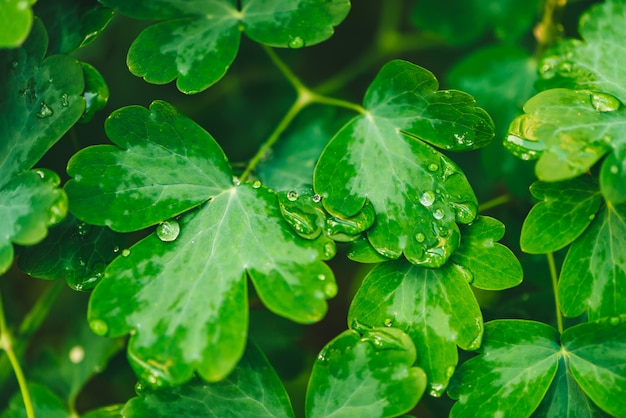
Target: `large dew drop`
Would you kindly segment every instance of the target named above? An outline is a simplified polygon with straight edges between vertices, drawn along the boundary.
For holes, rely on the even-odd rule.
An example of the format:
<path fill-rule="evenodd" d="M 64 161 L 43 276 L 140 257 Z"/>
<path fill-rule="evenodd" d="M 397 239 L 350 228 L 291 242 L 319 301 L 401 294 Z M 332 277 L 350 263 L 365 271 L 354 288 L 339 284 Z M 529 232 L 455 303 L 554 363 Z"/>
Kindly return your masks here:
<path fill-rule="evenodd" d="M 168 220 L 170 221 L 165 221 L 159 224 L 156 230 L 156 233 L 159 239 L 164 242 L 171 242 L 177 239 L 180 233 L 180 226 L 178 222 L 174 220 Z"/>
<path fill-rule="evenodd" d="M 591 103 L 595 110 L 599 112 L 609 112 L 618 110 L 621 104 L 621 102 L 615 97 L 611 95 L 603 93 L 591 93 Z"/>
<path fill-rule="evenodd" d="M 40 105 L 40 109 L 36 114 L 37 117 L 41 119 L 47 118 L 53 115 L 55 113 L 54 112 L 45 102 L 41 102 Z"/>
<path fill-rule="evenodd" d="M 303 47 L 305 43 L 303 39 L 301 37 L 297 36 L 293 37 L 288 41 L 288 47 L 294 49 L 298 49 Z"/>
<path fill-rule="evenodd" d="M 435 196 L 433 192 L 431 191 L 425 191 L 419 198 L 420 203 L 424 206 L 427 207 L 431 206 L 434 202 L 435 200 Z"/>
<path fill-rule="evenodd" d="M 105 336 L 108 332 L 108 327 L 107 323 L 101 320 L 94 320 L 89 322 L 89 324 L 94 333 L 101 336 Z"/>

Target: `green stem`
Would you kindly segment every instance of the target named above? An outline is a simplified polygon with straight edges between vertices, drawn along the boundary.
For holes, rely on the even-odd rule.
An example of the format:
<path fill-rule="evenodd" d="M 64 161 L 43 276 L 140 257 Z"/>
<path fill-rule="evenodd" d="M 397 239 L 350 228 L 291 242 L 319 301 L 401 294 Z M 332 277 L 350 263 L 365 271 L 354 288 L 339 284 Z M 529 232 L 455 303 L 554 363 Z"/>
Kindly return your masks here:
<path fill-rule="evenodd" d="M 557 323 L 557 327 L 560 334 L 563 332 L 563 321 L 560 309 L 560 304 L 558 294 L 558 277 L 554 259 L 553 253 L 549 252 L 546 255 L 549 267 L 552 285 L 554 297 Z"/>
<path fill-rule="evenodd" d="M 488 210 L 493 208 L 507 203 L 511 200 L 511 196 L 508 194 L 504 194 L 506 195 L 499 196 L 490 200 L 479 205 L 478 212 L 481 213 Z"/>
<path fill-rule="evenodd" d="M 2 299 L 0 294 L 0 347 L 6 352 L 17 379 L 24 403 L 26 412 L 28 418 L 34 418 L 34 410 L 32 402 L 25 377 L 16 355 L 13 350 L 12 343 L 12 339 L 9 331 L 6 326 L 6 321 L 4 315 L 4 309 L 2 303 Z"/>
<path fill-rule="evenodd" d="M 536 25 L 533 31 L 535 37 L 537 41 L 537 47 L 535 53 L 537 57 L 541 56 L 549 47 L 557 42 L 563 36 L 563 28 L 560 22 L 562 12 L 568 0 L 545 0 L 543 10 L 543 14 L 541 22 Z"/>

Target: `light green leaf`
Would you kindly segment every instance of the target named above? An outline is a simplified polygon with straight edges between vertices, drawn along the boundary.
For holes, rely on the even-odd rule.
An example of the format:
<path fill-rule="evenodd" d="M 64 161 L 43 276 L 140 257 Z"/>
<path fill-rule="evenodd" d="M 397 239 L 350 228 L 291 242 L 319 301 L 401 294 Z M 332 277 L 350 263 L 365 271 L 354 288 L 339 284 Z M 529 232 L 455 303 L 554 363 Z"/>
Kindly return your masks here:
<path fill-rule="evenodd" d="M 614 316 L 626 313 L 626 242 L 624 238 L 626 234 L 626 205 L 615 205 L 607 204 L 599 213 L 586 231 L 571 245 L 564 262 L 558 284 L 558 293 L 562 311 L 566 316 L 575 317 L 588 310 L 588 315 L 591 320 Z"/>
<path fill-rule="evenodd" d="M 375 327 L 385 326 L 402 330 L 410 336 L 416 348 L 418 356 L 417 363 L 427 373 L 430 395 L 441 396 L 458 362 L 457 345 L 465 349 L 477 349 L 480 344 L 483 330 L 482 314 L 465 276 L 461 270 L 450 264 L 438 269 L 430 269 L 413 265 L 403 260 L 379 264 L 367 275 L 352 302 L 348 316 L 349 323 L 359 323 Z"/>
<path fill-rule="evenodd" d="M 142 380 L 154 386 L 180 384 L 190 379 L 194 369 L 206 380 L 217 381 L 229 374 L 243 353 L 247 328 L 247 296 L 246 273 L 252 279 L 259 297 L 270 310 L 297 322 L 310 323 L 322 319 L 327 309 L 325 299 L 335 296 L 337 289 L 332 272 L 320 259 L 324 257 L 324 247 L 320 241 L 309 241 L 294 235 L 281 217 L 275 195 L 266 188 L 242 184 L 222 191 L 199 209 L 182 217 L 176 224 L 179 228 L 178 235 L 169 240 L 157 231 L 137 244 L 110 264 L 103 279 L 93 292 L 90 302 L 89 316 L 93 329 L 98 333 L 119 336 L 132 331 L 129 346 L 129 359 Z"/>
<path fill-rule="evenodd" d="M 308 418 L 329 417 L 394 417 L 412 409 L 422 396 L 426 385 L 426 377 L 423 371 L 416 367 L 412 367 L 416 359 L 415 349 L 409 337 L 400 330 L 392 328 L 372 328 L 358 332 L 354 330 L 345 331 L 330 342 L 322 349 L 313 367 L 306 395 L 306 414 Z"/>
<path fill-rule="evenodd" d="M 448 391 L 449 396 L 457 401 L 452 408 L 449 416 L 467 418 L 474 417 L 495 416 L 503 418 L 516 417 L 529 417 L 541 402 L 556 374 L 560 356 L 560 347 L 558 343 L 558 334 L 555 329 L 543 323 L 518 320 L 498 320 L 485 323 L 485 334 L 479 355 L 463 363 L 457 370 L 450 384 Z"/>
<path fill-rule="evenodd" d="M 610 153 L 602 164 L 599 177 L 600 187 L 603 197 L 608 201 L 616 205 L 626 203 L 626 146 L 618 153 Z"/>
<path fill-rule="evenodd" d="M 14 177 L 6 184 L 0 188 L 0 250 L 0 274 L 6 272 L 12 264 L 13 256 L 13 243 L 21 245 L 33 245 L 44 239 L 47 234 L 47 228 L 61 221 L 66 216 L 68 203 L 66 194 L 58 187 L 60 180 L 57 174 L 45 169 L 39 169 L 24 172 Z"/>
<path fill-rule="evenodd" d="M 154 101 L 149 110 L 139 106 L 131 106 L 116 110 L 106 121 L 105 128 L 108 136 L 118 146 L 104 145 L 86 148 L 74 155 L 68 164 L 68 174 L 73 177 L 64 188 L 72 200 L 72 213 L 81 220 L 94 225 L 106 225 L 117 231 L 124 232 L 137 230 L 171 218 L 198 205 L 232 185 L 231 169 L 224 154 L 210 134 L 166 102 Z"/>
<path fill-rule="evenodd" d="M 524 107 L 525 114 L 518 117 L 511 123 L 505 145 L 516 155 L 524 159 L 539 158 L 535 170 L 539 179 L 545 181 L 559 181 L 576 177 L 588 171 L 611 147 L 618 149 L 626 147 L 626 137 L 623 133 L 626 125 L 626 112 L 617 98 L 606 94 L 583 90 L 572 90 L 559 88 L 541 92 L 529 100 Z"/>
<path fill-rule="evenodd" d="M 368 112 L 353 119 L 339 131 L 323 151 L 314 172 L 314 189 L 323 199 L 324 206 L 331 215 L 347 219 L 360 212 L 366 201 L 371 203 L 376 213 L 376 223 L 367 232 L 368 239 L 378 252 L 389 258 L 398 258 L 403 253 L 412 263 L 433 267 L 442 266 L 459 245 L 459 229 L 456 222 L 467 224 L 476 218 L 477 200 L 462 171 L 448 158 L 423 141 L 451 150 L 472 149 L 486 144 L 493 135 L 493 125 L 488 115 L 482 109 L 475 107 L 472 97 L 459 91 L 437 91 L 437 80 L 429 71 L 407 62 L 396 60 L 385 65 L 369 88 L 364 101 Z"/>
<path fill-rule="evenodd" d="M 99 408 L 89 411 L 81 415 L 81 418 L 118 418 L 122 417 L 122 412 L 124 405 L 116 404 L 117 405 L 112 405 Z"/>
<path fill-rule="evenodd" d="M 469 283 L 477 288 L 491 290 L 501 290 L 511 288 L 521 283 L 523 275 L 522 267 L 513 253 L 503 245 L 496 242 L 504 236 L 505 229 L 504 225 L 495 219 L 488 217 L 480 216 L 471 224 L 462 228 L 462 237 L 461 244 L 458 249 L 451 257 L 452 262 L 464 272 Z"/>
<path fill-rule="evenodd" d="M 152 4 L 146 1 L 129 3 L 122 0 L 103 0 L 102 3 L 124 14 L 141 19 L 169 19 L 151 26 L 144 30 L 131 45 L 127 62 L 131 72 L 151 83 L 164 84 L 177 78 L 177 88 L 186 93 L 198 93 L 216 82 L 225 74 L 237 55 L 242 31 L 258 42 L 271 46 L 298 48 L 319 43 L 329 38 L 333 33 L 333 27 L 339 24 L 347 15 L 350 5 L 349 0 L 332 0 L 328 1 L 312 0 L 273 0 L 267 1 L 245 0 L 241 2 L 241 11 L 237 8 L 238 2 L 231 0 L 208 0 L 183 4 L 170 0 Z"/>
<path fill-rule="evenodd" d="M 68 418 L 69 412 L 63 403 L 51 390 L 46 387 L 36 383 L 30 383 L 28 387 L 34 411 L 36 417 L 57 418 Z M 8 408 L 0 416 L 2 418 L 27 418 L 24 402 L 21 393 L 19 391 L 11 397 Z"/>
<path fill-rule="evenodd" d="M 220 382 L 208 383 L 195 379 L 181 386 L 157 390 L 141 389 L 139 396 L 128 401 L 121 413 L 126 417 L 187 417 L 191 418 L 202 417 L 233 417 L 237 416 L 248 417 L 293 417 L 294 415 L 288 396 L 280 380 L 262 352 L 253 343 L 248 343 L 245 354 L 230 375 Z"/>
<path fill-rule="evenodd" d="M 589 397 L 604 410 L 615 417 L 626 417 L 626 364 L 624 360 L 624 353 L 626 349 L 626 326 L 624 322 L 626 317 L 614 317 L 600 323 L 594 322 L 580 324 L 564 331 L 562 335 L 562 343 L 565 349 L 569 368 L 575 380 Z"/>
<path fill-rule="evenodd" d="M 11 48 L 20 46 L 27 37 L 31 28 L 33 21 L 32 5 L 36 0 L 2 0 L 0 10 L 0 48 Z"/>
<path fill-rule="evenodd" d="M 599 208 L 602 199 L 598 190 L 598 185 L 590 175 L 582 175 L 575 178 L 554 183 L 536 182 L 530 188 L 532 195 L 541 201 L 532 208 L 524 221 L 520 239 L 521 249 L 527 253 L 539 254 L 557 251 L 576 240 L 590 224 Z"/>
<path fill-rule="evenodd" d="M 41 21 L 36 19 L 31 34 L 22 47 L 14 50 L 0 50 L 0 78 L 4 83 L 0 93 L 0 187 L 8 182 L 16 173 L 32 168 L 46 152 L 73 126 L 83 113 L 86 104 L 81 96 L 84 87 L 82 68 L 75 58 L 62 55 L 54 55 L 43 60 L 47 46 L 47 35 Z"/>

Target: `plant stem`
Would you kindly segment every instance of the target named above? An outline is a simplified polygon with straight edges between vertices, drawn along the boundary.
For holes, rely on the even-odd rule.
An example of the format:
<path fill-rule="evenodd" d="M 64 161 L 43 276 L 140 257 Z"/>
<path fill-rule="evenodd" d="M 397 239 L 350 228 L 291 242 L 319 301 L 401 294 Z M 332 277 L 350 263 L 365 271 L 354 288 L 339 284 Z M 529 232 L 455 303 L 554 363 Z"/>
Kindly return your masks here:
<path fill-rule="evenodd" d="M 563 28 L 560 22 L 560 19 L 562 11 L 566 5 L 567 0 L 545 0 L 543 10 L 543 14 L 541 22 L 535 26 L 533 33 L 538 43 L 535 53 L 537 57 L 541 56 L 545 51 L 548 48 L 559 40 L 563 34 Z"/>
<path fill-rule="evenodd" d="M 559 333 L 563 333 L 563 322 L 561 313 L 560 308 L 560 304 L 558 296 L 558 284 L 557 273 L 553 253 L 549 251 L 546 255 L 548 262 L 550 273 L 553 291 L 554 296 L 557 326 Z"/>
<path fill-rule="evenodd" d="M 12 343 L 12 339 L 9 331 L 6 326 L 6 322 L 4 312 L 1 295 L 0 296 L 0 347 L 6 352 L 17 379 L 24 403 L 26 412 L 28 418 L 34 418 L 34 410 L 32 402 L 25 377 L 16 355 L 13 350 Z"/>
<path fill-rule="evenodd" d="M 493 208 L 507 203 L 511 200 L 511 196 L 509 194 L 506 194 L 499 196 L 490 200 L 479 205 L 478 212 L 481 213 L 488 210 Z"/>

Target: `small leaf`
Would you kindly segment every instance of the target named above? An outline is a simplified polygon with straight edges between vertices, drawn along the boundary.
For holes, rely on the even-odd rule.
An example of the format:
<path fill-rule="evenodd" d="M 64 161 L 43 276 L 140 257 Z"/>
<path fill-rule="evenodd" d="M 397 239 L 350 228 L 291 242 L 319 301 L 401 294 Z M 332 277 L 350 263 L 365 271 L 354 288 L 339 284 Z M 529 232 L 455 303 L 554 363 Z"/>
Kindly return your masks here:
<path fill-rule="evenodd" d="M 522 251 L 533 254 L 539 254 L 557 251 L 576 240 L 590 224 L 599 208 L 601 200 L 597 184 L 591 176 L 583 175 L 572 179 L 553 183 L 535 182 L 530 189 L 533 196 L 541 201 L 532 208 L 524 221 L 520 242 Z"/>
<path fill-rule="evenodd" d="M 0 188 L 0 235 L 0 274 L 6 272 L 11 265 L 13 258 L 13 243 L 21 245 L 33 245 L 44 239 L 47 234 L 47 228 L 61 221 L 66 216 L 68 203 L 66 194 L 58 186 L 60 182 L 59 176 L 49 170 L 39 169 L 24 172 L 14 177 L 6 184 Z"/>
<path fill-rule="evenodd" d="M 87 123 L 92 119 L 96 112 L 102 109 L 107 103 L 109 96 L 109 92 L 107 84 L 101 74 L 92 66 L 86 63 L 81 63 L 83 70 L 85 81 L 85 89 L 83 95 L 86 105 L 85 110 L 79 121 L 81 123 Z"/>
<path fill-rule="evenodd" d="M 619 151 L 620 158 L 617 153 L 610 153 L 602 164 L 599 178 L 601 193 L 605 199 L 615 205 L 626 203 L 626 147 Z"/>
<path fill-rule="evenodd" d="M 416 367 L 412 367 L 416 359 L 415 349 L 409 337 L 397 329 L 373 328 L 360 333 L 353 330 L 347 330 L 328 343 L 321 351 L 313 367 L 306 395 L 306 414 L 308 418 L 327 417 L 394 417 L 412 409 L 422 396 L 426 385 L 426 377 L 423 371 Z"/>
<path fill-rule="evenodd" d="M 261 351 L 253 344 L 249 342 L 245 353 L 231 374 L 220 382 L 208 383 L 195 379 L 181 386 L 158 390 L 142 389 L 139 396 L 128 401 L 122 412 L 123 416 L 128 417 L 168 416 L 173 417 L 188 417 L 192 418 L 205 416 L 222 417 L 246 416 L 263 417 L 293 417 L 294 415 L 288 396 L 279 378 Z"/>
<path fill-rule="evenodd" d="M 624 322 L 625 318 L 613 317 L 608 320 L 600 323 L 594 322 L 580 324 L 565 330 L 562 336 L 562 342 L 565 349 L 569 368 L 575 380 L 590 398 L 605 411 L 616 417 L 626 417 L 626 365 L 624 361 L 624 353 L 626 349 L 626 326 Z"/>
<path fill-rule="evenodd" d="M 430 269 L 412 265 L 404 260 L 379 264 L 367 275 L 352 302 L 348 316 L 349 323 L 355 322 L 375 327 L 385 326 L 402 330 L 410 336 L 418 353 L 418 364 L 427 373 L 430 395 L 441 396 L 458 362 L 457 345 L 465 349 L 477 349 L 481 341 L 483 325 L 480 309 L 463 273 L 455 265 L 448 265 L 438 269 Z"/>
<path fill-rule="evenodd" d="M 57 418 L 67 418 L 70 414 L 63 403 L 51 390 L 44 386 L 36 383 L 29 383 L 28 388 L 34 411 L 36 417 Z M 21 393 L 19 391 L 11 397 L 8 408 L 1 415 L 2 418 L 27 418 L 24 402 Z"/>
<path fill-rule="evenodd" d="M 451 257 L 452 261 L 466 274 L 468 282 L 477 288 L 491 290 L 501 290 L 511 288 L 521 283 L 523 275 L 522 267 L 513 253 L 503 245 L 496 242 L 504 236 L 504 225 L 495 219 L 489 217 L 479 216 L 472 224 L 463 227 L 461 244 L 456 252 Z"/>
<path fill-rule="evenodd" d="M 485 334 L 479 355 L 463 363 L 457 370 L 450 384 L 448 391 L 450 397 L 457 400 L 450 413 L 450 417 L 473 417 L 496 416 L 504 418 L 513 417 L 529 417 L 537 407 L 546 393 L 557 372 L 560 354 L 560 347 L 557 342 L 558 335 L 555 329 L 543 323 L 518 320 L 498 320 L 485 323 Z"/>
<path fill-rule="evenodd" d="M 323 199 L 324 206 L 331 215 L 346 219 L 356 215 L 368 200 L 376 211 L 376 223 L 367 233 L 368 240 L 378 252 L 389 258 L 398 258 L 403 253 L 412 263 L 432 267 L 442 266 L 458 246 L 460 233 L 456 222 L 468 224 L 475 218 L 477 207 L 476 198 L 462 171 L 450 160 L 422 140 L 450 150 L 469 150 L 485 145 L 493 135 L 493 125 L 488 115 L 481 109 L 475 106 L 472 97 L 459 91 L 437 91 L 437 80 L 430 72 L 405 61 L 392 61 L 385 65 L 367 91 L 364 103 L 368 111 L 352 120 L 338 132 L 325 149 L 316 167 L 314 177 L 314 189 Z"/>
<path fill-rule="evenodd" d="M 4 0 L 2 6 L 0 13 L 0 48 L 11 48 L 20 46 L 27 37 L 31 28 L 33 21 L 32 5 L 36 0 Z"/>
<path fill-rule="evenodd" d="M 558 285 L 558 293 L 562 312 L 567 316 L 575 317 L 587 310 L 590 320 L 616 316 L 626 312 L 626 243 L 624 239 L 626 235 L 626 205 L 608 205 L 602 209 L 587 229 L 571 246 L 564 261 Z"/>

